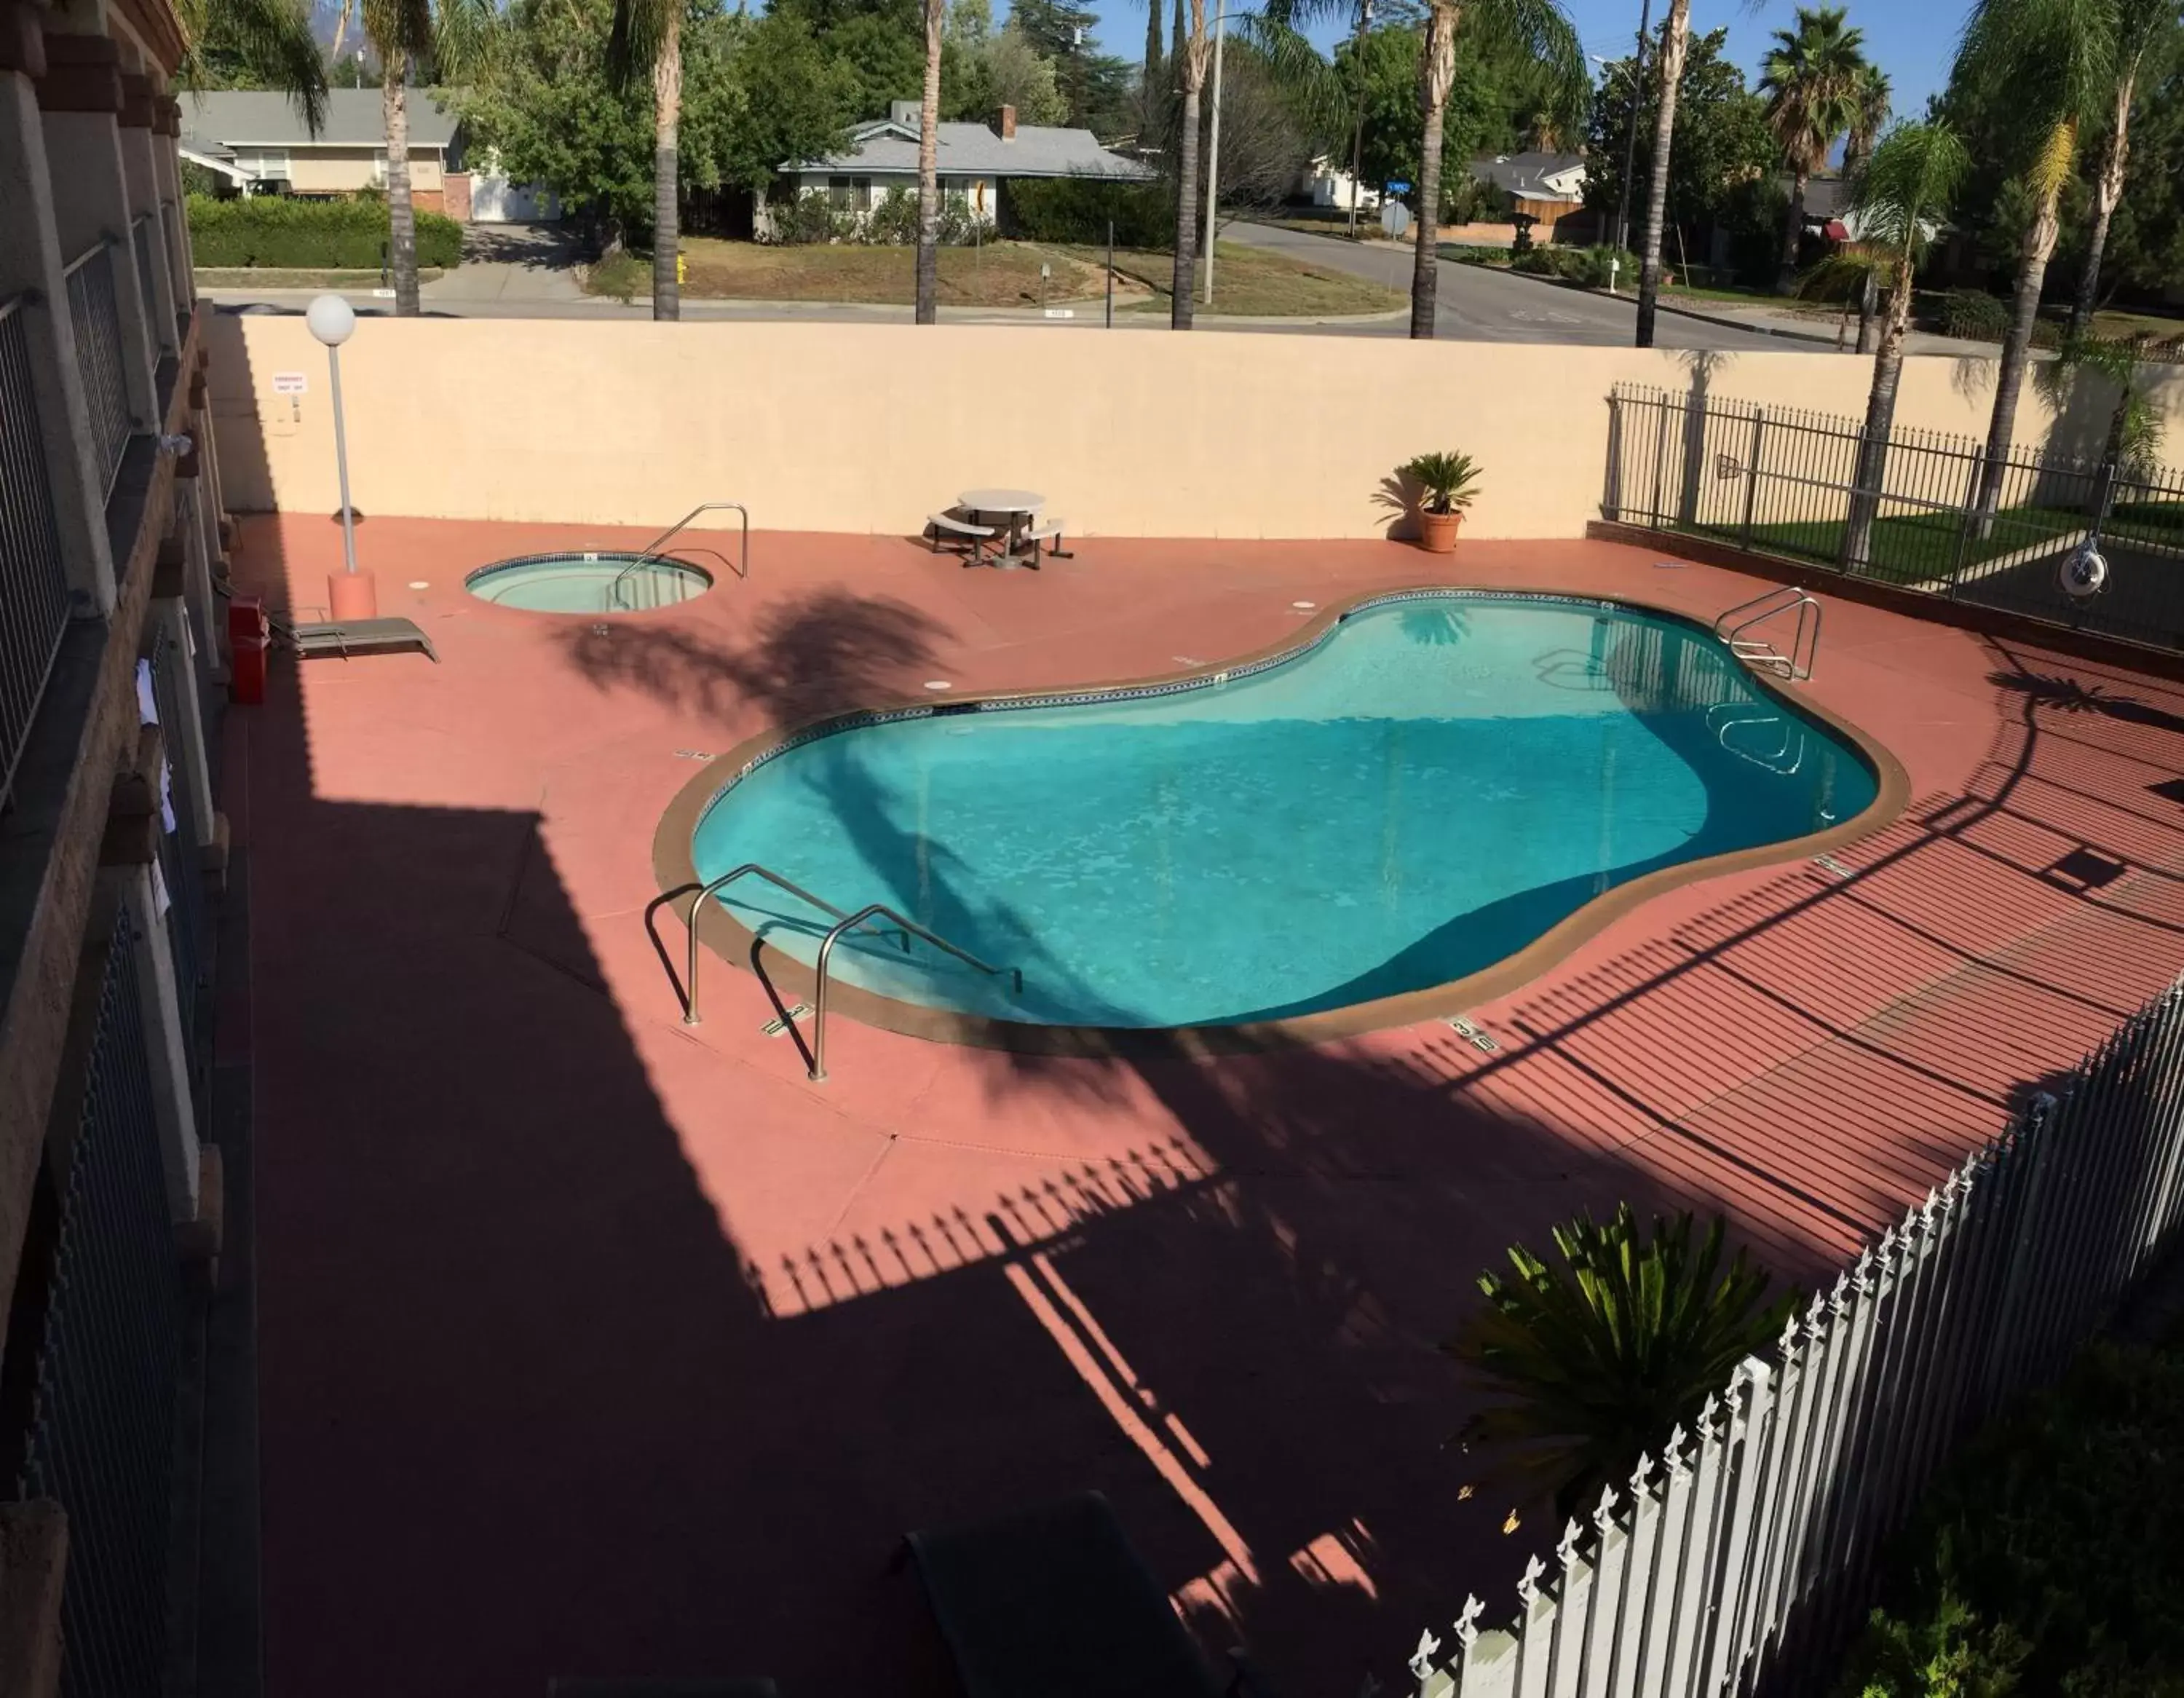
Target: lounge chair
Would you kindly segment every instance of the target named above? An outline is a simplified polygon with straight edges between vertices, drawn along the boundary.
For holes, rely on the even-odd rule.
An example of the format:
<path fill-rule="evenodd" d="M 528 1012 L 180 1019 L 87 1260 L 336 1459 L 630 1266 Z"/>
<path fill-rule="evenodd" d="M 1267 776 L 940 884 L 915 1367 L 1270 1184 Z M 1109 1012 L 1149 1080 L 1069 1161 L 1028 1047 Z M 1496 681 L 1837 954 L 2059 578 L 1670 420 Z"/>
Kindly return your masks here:
<path fill-rule="evenodd" d="M 907 1541 L 938 1624 L 954 1660 L 965 1698 L 1224 1698 L 1264 1690 L 1247 1684 L 1240 1660 L 1225 1684 L 1215 1680 L 1158 1582 L 1129 1544 L 1110 1504 L 1098 1493 L 1087 1492 L 970 1528 L 911 1533 Z"/>
<path fill-rule="evenodd" d="M 939 553 L 944 539 L 960 549 L 967 546 L 967 565 L 983 562 L 984 545 L 1000 533 L 994 528 L 974 523 L 950 511 L 929 515 L 926 528 L 933 552 Z"/>
<path fill-rule="evenodd" d="M 276 623 L 275 630 L 290 644 L 300 659 L 334 655 L 345 659 L 375 654 L 421 651 L 437 663 L 438 656 L 430 639 L 415 623 L 405 617 L 381 617 L 340 622 L 299 623 L 283 628 Z"/>

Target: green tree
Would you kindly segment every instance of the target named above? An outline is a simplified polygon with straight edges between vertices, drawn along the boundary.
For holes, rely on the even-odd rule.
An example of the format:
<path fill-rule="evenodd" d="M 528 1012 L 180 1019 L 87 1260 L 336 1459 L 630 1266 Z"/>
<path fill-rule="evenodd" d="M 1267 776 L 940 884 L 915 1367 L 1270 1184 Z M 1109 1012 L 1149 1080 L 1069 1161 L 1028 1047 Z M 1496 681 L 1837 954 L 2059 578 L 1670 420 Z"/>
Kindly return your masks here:
<path fill-rule="evenodd" d="M 1399 24 L 1346 38 L 1334 49 L 1333 66 L 1339 89 L 1351 96 L 1359 126 L 1355 137 L 1360 180 L 1367 185 L 1420 182 L 1419 150 L 1422 137 L 1417 97 L 1423 39 L 1420 30 Z M 1517 142 L 1507 118 L 1511 98 L 1496 65 L 1480 53 L 1474 39 L 1461 39 L 1443 118 L 1441 170 L 1444 183 L 1467 182 L 1471 159 L 1481 153 L 1507 151 Z M 1457 197 L 1444 190 L 1444 208 Z"/>
<path fill-rule="evenodd" d="M 1914 273 L 1970 170 L 1970 160 L 1963 143 L 1943 122 L 1900 125 L 1882 139 L 1851 182 L 1851 204 L 1860 231 L 1858 248 L 1830 263 L 1856 274 L 1847 279 L 1864 298 L 1885 275 L 1888 306 L 1879 338 L 1844 545 L 1843 562 L 1855 571 L 1869 557 L 1872 528 L 1885 484 L 1886 461 L 1911 308 Z"/>
<path fill-rule="evenodd" d="M 2020 244 L 2014 302 L 1997 370 L 1997 389 L 1978 494 L 1978 511 L 1989 522 L 1999 501 L 2031 334 L 2058 234 L 2059 199 L 2072 176 L 2081 131 L 2102 115 L 2113 92 L 2117 58 L 2115 0 L 1977 0 L 1966 26 L 1953 81 L 1959 78 L 2007 115 L 2004 136 L 2033 209 Z"/>
<path fill-rule="evenodd" d="M 1511 1272 L 1479 1276 L 1485 1302 L 1443 1349 L 1488 1382 L 1504 1399 L 1471 1420 L 1460 1436 L 1468 1443 L 1512 1447 L 1503 1460 L 1513 1477 L 1555 1489 L 1560 1516 L 1630 1477 L 1644 1454 L 1658 1452 L 1678 1424 L 1690 1421 L 1744 1359 L 1773 1343 L 1796 1308 L 1794 1293 L 1767 1302 L 1768 1276 L 1741 1250 L 1724 1269 L 1724 1223 L 1718 1217 L 1696 1243 L 1692 1215 L 1654 1220 L 1647 1234 L 1626 1204 L 1604 1226 L 1585 1215 L 1552 1229 L 1562 1265 L 1552 1266 L 1518 1244 L 1508 1251 Z"/>
<path fill-rule="evenodd" d="M 184 44 L 178 78 L 186 87 L 242 87 L 276 89 L 288 93 L 312 136 L 318 135 L 324 119 L 326 78 L 307 10 L 301 0 L 178 0 L 177 13 Z"/>
<path fill-rule="evenodd" d="M 870 11 L 847 17 L 822 36 L 825 50 L 840 64 L 854 84 L 853 118 L 858 120 L 887 116 L 892 102 L 922 98 L 925 61 L 922 13 L 907 20 L 890 12 Z"/>
<path fill-rule="evenodd" d="M 2126 182 L 2134 102 L 2141 76 L 2157 69 L 2173 52 L 2179 31 L 2177 0 L 2114 0 L 2112 14 L 2114 39 L 2111 109 L 2092 189 L 2092 221 L 2067 332 L 2073 338 L 2088 333 L 2098 299 L 2098 283 L 2109 229 Z"/>
<path fill-rule="evenodd" d="M 1825 165 L 1835 142 L 1861 123 L 1862 81 L 1866 71 L 1860 31 L 1847 26 L 1843 8 L 1799 8 L 1792 30 L 1777 31 L 1764 61 L 1759 86 L 1767 100 L 1767 120 L 1791 173 L 1791 187 L 1777 282 L 1777 293 L 1788 293 L 1795 288 L 1809 177 Z"/>
<path fill-rule="evenodd" d="M 1163 69 L 1161 0 L 1148 0 L 1148 23 L 1145 54 L 1141 69 L 1141 85 L 1147 92 L 1158 86 Z"/>
<path fill-rule="evenodd" d="M 1765 126 L 1763 105 L 1725 53 L 1727 31 L 1721 29 L 1693 38 L 1688 45 L 1675 105 L 1665 206 L 1668 226 L 1687 232 L 1729 219 L 1738 190 L 1767 171 L 1774 161 L 1774 142 Z M 1626 58 L 1605 66 L 1593 103 L 1587 140 L 1586 204 L 1601 213 L 1630 204 L 1626 197 L 1650 180 L 1658 91 L 1646 81 L 1635 114 L 1630 96 L 1634 63 Z M 1621 168 L 1635 125 L 1633 185 L 1626 190 Z"/>
<path fill-rule="evenodd" d="M 733 57 L 733 79 L 744 92 L 721 145 L 720 166 L 722 179 L 755 193 L 765 191 L 785 161 L 822 159 L 847 147 L 850 124 L 870 115 L 857 109 L 860 92 L 855 75 L 822 45 L 808 20 L 795 10 L 777 7 L 743 25 Z"/>
<path fill-rule="evenodd" d="M 460 82 L 487 60 L 497 18 L 488 0 L 360 0 L 363 35 L 382 65 L 382 99 L 386 160 L 385 191 L 390 221 L 389 260 L 398 316 L 415 316 L 421 310 L 417 269 L 415 223 L 410 178 L 408 112 L 409 77 L 422 65 L 441 81 Z"/>
<path fill-rule="evenodd" d="M 972 115 L 988 120 L 1002 103 L 1014 107 L 1019 123 L 1038 126 L 1060 126 L 1070 121 L 1067 103 L 1060 87 L 1054 62 L 1039 53 L 1028 36 L 1012 22 L 989 38 L 979 57 L 988 92 L 987 106 Z"/>

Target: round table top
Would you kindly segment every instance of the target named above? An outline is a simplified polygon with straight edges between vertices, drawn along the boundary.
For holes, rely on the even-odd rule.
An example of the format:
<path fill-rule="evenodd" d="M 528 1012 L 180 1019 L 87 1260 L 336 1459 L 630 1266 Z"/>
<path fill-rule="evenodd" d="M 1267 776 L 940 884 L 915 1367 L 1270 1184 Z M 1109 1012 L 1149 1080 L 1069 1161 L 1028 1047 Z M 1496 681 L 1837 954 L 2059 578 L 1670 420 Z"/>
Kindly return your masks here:
<path fill-rule="evenodd" d="M 961 492 L 958 496 L 959 504 L 967 510 L 983 512 L 1035 512 L 1044 505 L 1045 498 L 1038 493 L 1018 489 L 974 489 Z"/>

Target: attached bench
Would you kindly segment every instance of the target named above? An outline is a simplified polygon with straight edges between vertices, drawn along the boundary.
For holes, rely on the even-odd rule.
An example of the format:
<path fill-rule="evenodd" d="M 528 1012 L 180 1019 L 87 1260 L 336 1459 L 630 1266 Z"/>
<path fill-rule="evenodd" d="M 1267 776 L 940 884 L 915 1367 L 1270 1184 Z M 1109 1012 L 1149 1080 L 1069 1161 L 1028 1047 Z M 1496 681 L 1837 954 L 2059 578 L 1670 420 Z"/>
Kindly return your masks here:
<path fill-rule="evenodd" d="M 982 560 L 984 545 L 993 540 L 999 533 L 994 528 L 973 523 L 946 513 L 928 515 L 927 528 L 933 553 L 938 554 L 944 537 L 960 545 L 968 544 L 970 561 L 975 564 Z"/>
<path fill-rule="evenodd" d="M 1240 1661 L 1225 1687 L 1215 1680 L 1160 1584 L 1130 1544 L 1109 1502 L 1098 1493 L 1086 1492 L 973 1527 L 911 1533 L 907 1542 L 967 1698 L 1239 1698 L 1250 1691 Z"/>
<path fill-rule="evenodd" d="M 375 654 L 421 651 L 437 663 L 439 659 L 430 639 L 415 623 L 405 617 L 379 617 L 351 621 L 297 623 L 281 632 L 300 658 L 336 656 L 345 659 Z"/>
<path fill-rule="evenodd" d="M 1041 544 L 1049 545 L 1045 551 L 1053 558 L 1072 559 L 1074 554 L 1060 547 L 1063 537 L 1064 521 L 1049 517 L 1022 533 L 1022 540 L 1031 544 L 1035 556 Z"/>

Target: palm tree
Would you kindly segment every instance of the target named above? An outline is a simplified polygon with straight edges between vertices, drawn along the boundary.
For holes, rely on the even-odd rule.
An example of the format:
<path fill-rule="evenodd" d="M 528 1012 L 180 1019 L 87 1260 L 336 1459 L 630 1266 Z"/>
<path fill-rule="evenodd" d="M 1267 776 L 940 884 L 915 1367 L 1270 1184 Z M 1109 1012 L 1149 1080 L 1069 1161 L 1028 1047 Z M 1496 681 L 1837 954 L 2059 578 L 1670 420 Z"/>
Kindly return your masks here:
<path fill-rule="evenodd" d="M 1798 8 L 1795 30 L 1775 31 L 1774 43 L 1764 60 L 1759 88 L 1768 98 L 1767 120 L 1791 171 L 1792 186 L 1777 282 L 1777 293 L 1790 293 L 1796 286 L 1799 245 L 1804 226 L 1806 195 L 1811 174 L 1825 165 L 1836 139 L 1852 131 L 1860 120 L 1859 85 L 1864 66 L 1861 31 L 1847 26 L 1843 8 Z"/>
<path fill-rule="evenodd" d="M 923 0 L 926 56 L 922 96 L 919 150 L 919 217 L 916 273 L 915 322 L 922 325 L 937 323 L 937 273 L 939 196 L 937 176 L 937 140 L 944 27 L 947 0 Z"/>
<path fill-rule="evenodd" d="M 1936 122 L 1901 124 L 1881 140 L 1852 180 L 1851 204 L 1858 223 L 1860 243 L 1819 269 L 1850 274 L 1850 282 L 1869 299 L 1885 275 L 1888 292 L 1886 314 L 1880 330 L 1841 559 L 1847 569 L 1860 569 L 1869 558 L 1872 527 L 1880 503 L 1911 308 L 1914 271 L 1971 165 L 1964 144 L 1944 123 Z"/>
<path fill-rule="evenodd" d="M 1853 87 L 1853 119 L 1847 131 L 1843 159 L 1843 175 L 1850 178 L 1872 154 L 1878 137 L 1891 115 L 1892 87 L 1886 72 L 1869 62 L 1859 68 Z"/>
<path fill-rule="evenodd" d="M 362 35 L 380 59 L 386 161 L 385 191 L 389 217 L 389 260 L 398 316 L 416 316 L 420 310 L 415 219 L 409 160 L 408 78 L 415 62 L 426 61 L 440 80 L 458 79 L 467 74 L 484 51 L 494 22 L 491 0 L 439 0 L 436 12 L 434 0 L 361 0 Z"/>
<path fill-rule="evenodd" d="M 1556 0 L 1429 0 L 1418 83 L 1423 127 L 1417 198 L 1410 336 L 1418 340 L 1435 335 L 1439 258 L 1437 236 L 1446 107 L 1452 83 L 1457 30 L 1517 60 L 1530 59 L 1542 68 L 1546 100 L 1567 120 L 1582 109 L 1588 88 L 1582 50 L 1574 25 Z"/>
<path fill-rule="evenodd" d="M 1689 38 L 1689 0 L 1673 0 L 1663 24 L 1658 63 L 1659 88 L 1646 218 L 1640 256 L 1640 276 L 1635 346 L 1651 349 L 1654 343 L 1674 124 Z"/>
<path fill-rule="evenodd" d="M 1513 1275 L 1482 1274 L 1479 1282 L 1487 1301 L 1443 1350 L 1493 1382 L 1507 1399 L 1475 1416 L 1458 1436 L 1465 1442 L 1516 1445 L 1508 1472 L 1538 1486 L 1555 1486 L 1559 1516 L 1596 1498 L 1602 1486 L 1628 1478 L 1643 1453 L 1655 1449 L 1725 1385 L 1738 1363 L 1776 1339 L 1797 1301 L 1793 1293 L 1766 1302 L 1769 1276 L 1740 1250 L 1724 1272 L 1721 1267 L 1725 1223 L 1717 1216 L 1696 1247 L 1692 1215 L 1653 1220 L 1648 1237 L 1627 1203 L 1603 1226 L 1586 1215 L 1552 1229 L 1564 1266 L 1551 1267 L 1518 1244 L 1507 1252 Z"/>
<path fill-rule="evenodd" d="M 1200 112 L 1211 49 L 1204 0 L 1188 0 L 1188 29 L 1173 58 L 1182 97 L 1178 140 L 1178 191 L 1172 282 L 1171 328 L 1186 331 L 1192 328 L 1196 250 Z M 1176 0 L 1178 30 L 1182 31 L 1184 12 L 1184 0 Z"/>
<path fill-rule="evenodd" d="M 655 191 L 652 303 L 655 320 L 679 320 L 679 121 L 682 97 L 681 33 L 685 0 L 616 0 L 607 55 L 611 75 L 625 86 L 648 70 L 653 84 L 655 132 Z"/>
<path fill-rule="evenodd" d="M 2116 0 L 2114 14 L 2116 43 L 2110 124 L 2093 189 L 2092 217 L 2086 252 L 2066 333 L 2070 338 L 2082 338 L 2089 330 L 2097 304 L 2099 272 L 2110 222 L 2122 191 L 2128 153 L 2130 118 L 2138 79 L 2151 58 L 2175 42 L 2178 23 L 2176 0 Z"/>
<path fill-rule="evenodd" d="M 299 0 L 181 0 L 177 11 L 184 46 L 177 77 L 186 88 L 200 88 L 208 81 L 205 52 L 214 42 L 239 58 L 266 86 L 287 93 L 304 120 L 309 133 L 315 137 L 323 127 L 327 87 L 325 67 L 312 30 L 309 10 Z"/>
<path fill-rule="evenodd" d="M 1995 92 L 2013 115 L 2035 211 L 2021 238 L 2014 310 L 1997 367 L 1997 391 L 1975 504 L 1984 532 L 1997 506 L 2014 432 L 2014 421 L 2028 349 L 2057 235 L 2059 196 L 2072 173 L 2081 129 L 2102 112 L 2116 87 L 2116 0 L 1977 0 L 1960 43 L 1956 74 L 1969 84 Z"/>

